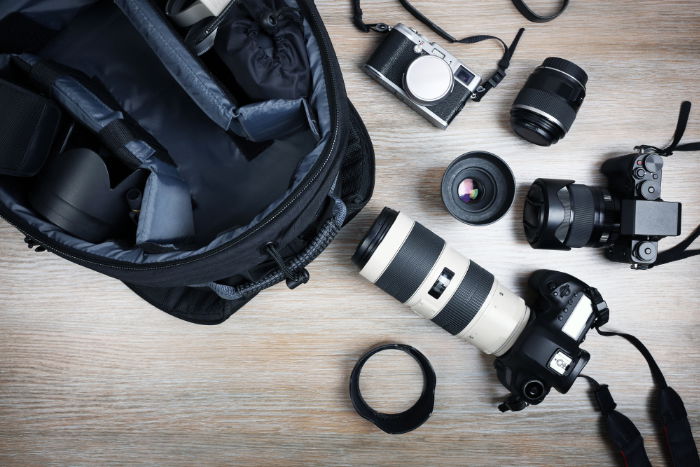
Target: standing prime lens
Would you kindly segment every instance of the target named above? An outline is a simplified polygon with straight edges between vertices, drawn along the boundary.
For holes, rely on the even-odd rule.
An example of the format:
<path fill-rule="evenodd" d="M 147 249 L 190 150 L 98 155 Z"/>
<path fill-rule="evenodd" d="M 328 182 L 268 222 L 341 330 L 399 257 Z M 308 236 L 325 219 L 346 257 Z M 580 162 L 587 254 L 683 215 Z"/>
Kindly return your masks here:
<path fill-rule="evenodd" d="M 529 318 L 529 310 L 522 299 L 503 287 L 488 271 L 458 253 L 433 232 L 401 213 L 385 208 L 369 230 L 353 256 L 353 262 L 361 269 L 360 274 L 396 299 L 410 307 L 415 313 L 434 322 L 452 334 L 467 340 L 485 353 L 501 355 L 511 347 L 521 333 Z"/>
<path fill-rule="evenodd" d="M 554 57 L 549 57 L 530 76 L 525 85 L 516 98 L 511 108 L 511 125 L 515 133 L 530 142 L 542 146 L 548 146 L 557 142 L 567 134 L 570 129 L 585 98 L 588 77 L 585 71 L 575 64 L 565 59 Z"/>
<path fill-rule="evenodd" d="M 444 204 L 449 213 L 461 222 L 471 225 L 486 225 L 494 222 L 505 215 L 512 204 L 515 194 L 515 180 L 511 170 L 504 160 L 491 153 L 482 151 L 474 151 L 462 155 L 453 161 L 446 170 L 443 176 L 441 187 L 441 193 Z"/>

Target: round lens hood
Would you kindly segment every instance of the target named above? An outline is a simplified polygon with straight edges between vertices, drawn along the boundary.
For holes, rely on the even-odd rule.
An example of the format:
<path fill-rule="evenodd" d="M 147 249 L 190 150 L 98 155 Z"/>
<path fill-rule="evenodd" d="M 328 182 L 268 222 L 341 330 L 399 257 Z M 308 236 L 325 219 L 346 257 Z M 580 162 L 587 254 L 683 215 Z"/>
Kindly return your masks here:
<path fill-rule="evenodd" d="M 538 178 L 531 186 L 526 198 L 523 214 L 523 224 L 527 240 L 533 248 L 540 249 L 571 250 L 565 243 L 569 232 L 571 221 L 571 209 L 568 190 L 561 190 L 575 184 L 574 180 L 559 180 Z M 566 195 L 564 199 L 559 197 Z"/>
<path fill-rule="evenodd" d="M 512 172 L 508 165 L 499 157 L 491 153 L 480 151 L 465 153 L 453 161 L 447 169 L 443 177 L 441 190 L 443 203 L 452 216 L 463 223 L 471 225 L 488 225 L 503 217 L 509 210 L 515 195 L 515 180 Z M 465 193 L 465 185 L 471 189 L 471 193 Z"/>

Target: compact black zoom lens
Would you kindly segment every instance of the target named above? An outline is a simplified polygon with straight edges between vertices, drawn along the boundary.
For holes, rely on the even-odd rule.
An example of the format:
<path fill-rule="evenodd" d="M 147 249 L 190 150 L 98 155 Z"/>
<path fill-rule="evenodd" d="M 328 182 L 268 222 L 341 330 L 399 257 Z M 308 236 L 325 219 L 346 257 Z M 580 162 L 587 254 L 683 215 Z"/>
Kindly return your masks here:
<path fill-rule="evenodd" d="M 586 92 L 585 88 L 588 78 L 584 70 L 573 63 L 561 58 L 549 57 L 530 76 L 525 85 L 516 98 L 511 109 L 511 125 L 516 134 L 528 141 L 541 146 L 548 146 L 557 142 L 569 131 L 584 100 Z"/>
<path fill-rule="evenodd" d="M 523 223 L 527 239 L 533 248 L 566 250 L 585 246 L 600 247 L 614 241 L 619 231 L 619 215 L 620 211 L 618 203 L 606 190 L 577 184 L 572 180 L 537 179 L 529 190 L 524 208 Z"/>

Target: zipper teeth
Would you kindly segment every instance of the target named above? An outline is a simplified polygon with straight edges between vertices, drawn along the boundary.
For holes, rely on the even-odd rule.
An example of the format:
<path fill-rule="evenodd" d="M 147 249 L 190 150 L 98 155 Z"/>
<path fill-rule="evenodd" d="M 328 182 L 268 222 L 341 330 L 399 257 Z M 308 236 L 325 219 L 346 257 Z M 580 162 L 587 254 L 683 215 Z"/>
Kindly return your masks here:
<path fill-rule="evenodd" d="M 93 264 L 102 268 L 108 268 L 113 270 L 136 271 L 163 270 L 190 264 L 211 257 L 236 245 L 267 225 L 274 220 L 300 197 L 318 177 L 325 167 L 330 159 L 336 144 L 339 130 L 340 114 L 339 105 L 336 101 L 335 117 L 338 124 L 334 125 L 333 137 L 327 149 L 327 153 L 322 163 L 309 178 L 304 185 L 298 188 L 292 198 L 277 208 L 273 214 L 266 220 L 240 236 L 210 251 L 188 259 L 169 264 L 149 266 L 144 265 L 136 267 L 119 266 L 76 256 L 61 249 L 53 247 L 43 242 L 36 241 L 49 251 L 65 258 L 71 259 L 79 263 Z M 318 24 L 319 14 L 310 7 L 308 10 L 319 35 L 319 43 L 321 51 L 328 64 L 330 64 L 330 56 L 328 52 L 328 39 Z M 332 63 L 328 71 L 330 86 L 326 91 L 329 97 L 335 92 L 335 78 Z M 1 214 L 0 216 L 27 237 L 37 239 Z M 48 243 L 57 243 L 52 240 L 47 237 Z M 305 0 L 300 0 L 301 5 Z"/>

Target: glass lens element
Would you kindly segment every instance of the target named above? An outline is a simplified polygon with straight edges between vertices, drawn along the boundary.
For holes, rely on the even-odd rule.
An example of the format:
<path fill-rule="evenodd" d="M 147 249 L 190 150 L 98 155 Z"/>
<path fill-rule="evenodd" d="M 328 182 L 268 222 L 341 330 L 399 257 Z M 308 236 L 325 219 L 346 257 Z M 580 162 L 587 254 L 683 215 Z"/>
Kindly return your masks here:
<path fill-rule="evenodd" d="M 465 203 L 469 203 L 475 201 L 480 198 L 483 194 L 483 190 L 478 182 L 474 179 L 470 178 L 466 178 L 459 183 L 458 190 L 458 195 L 461 201 Z"/>

